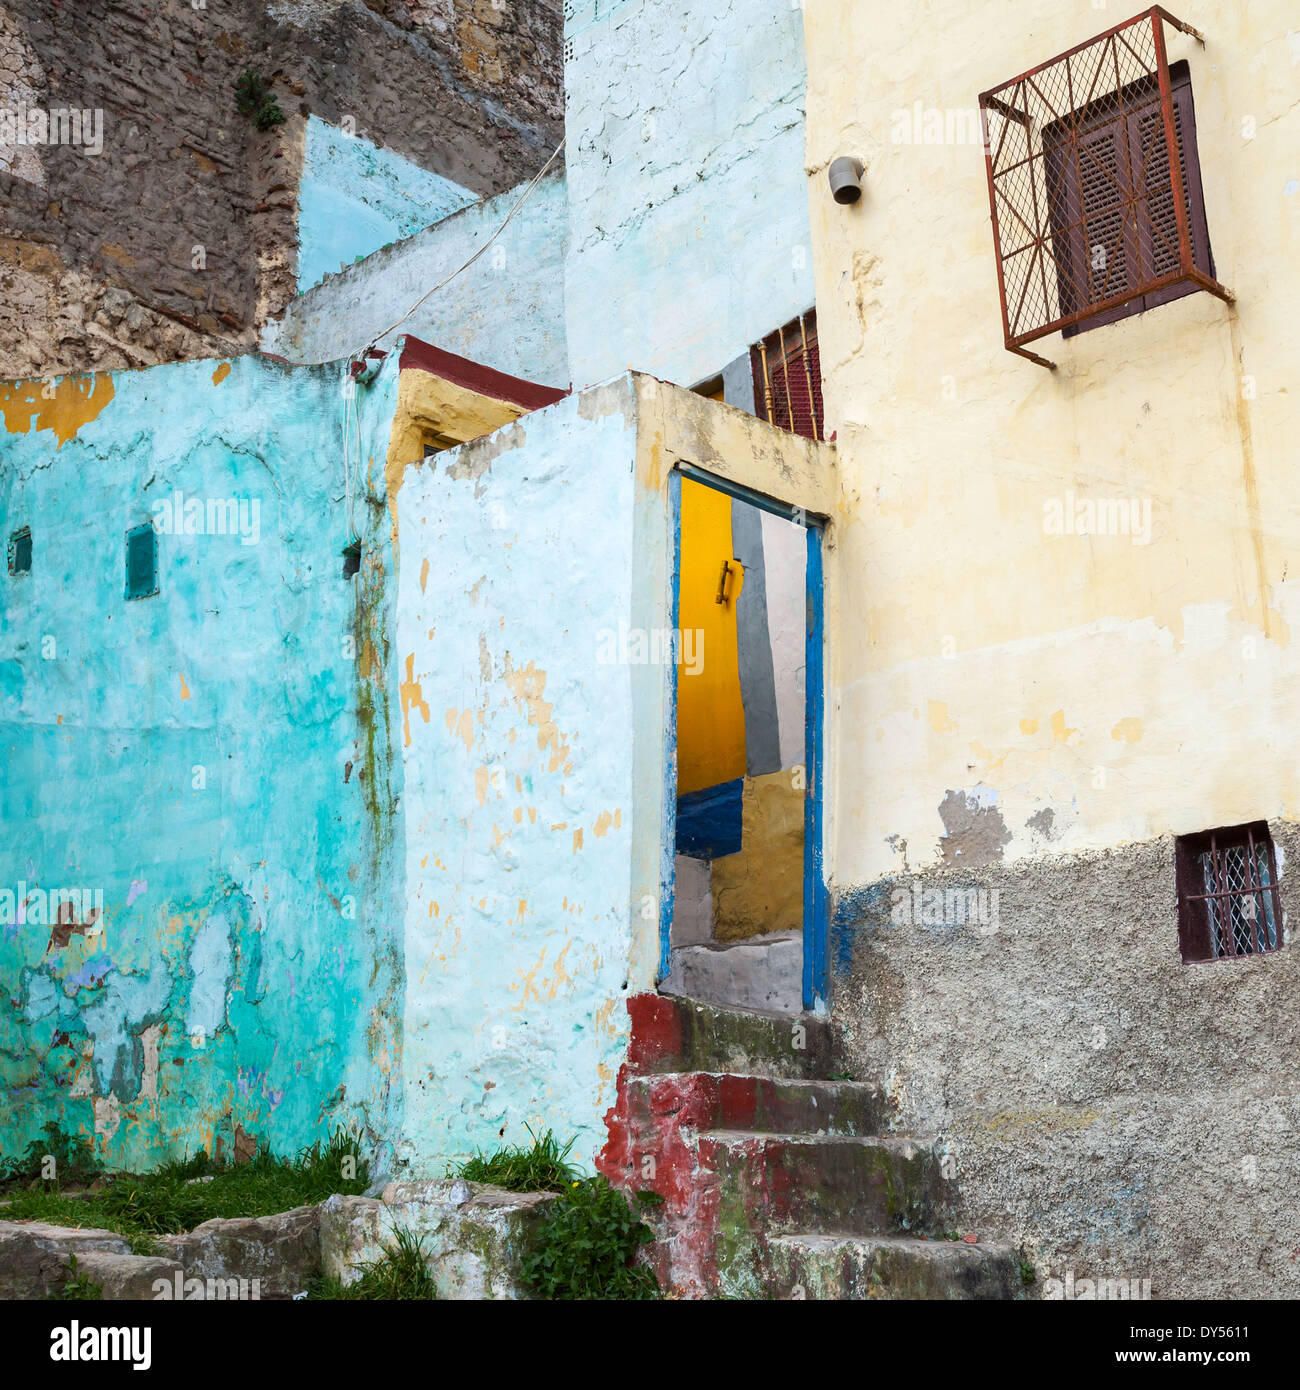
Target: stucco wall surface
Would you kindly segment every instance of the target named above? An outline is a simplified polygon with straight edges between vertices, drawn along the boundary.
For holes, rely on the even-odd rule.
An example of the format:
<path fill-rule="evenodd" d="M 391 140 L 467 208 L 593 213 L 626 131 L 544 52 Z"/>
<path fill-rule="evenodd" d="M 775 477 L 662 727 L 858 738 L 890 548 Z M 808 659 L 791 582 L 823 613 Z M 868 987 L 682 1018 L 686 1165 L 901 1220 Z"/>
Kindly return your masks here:
<path fill-rule="evenodd" d="M 356 579 L 342 578 L 339 553 L 345 541 L 341 378 L 335 368 L 293 370 L 248 357 L 86 377 L 0 384 L 0 527 L 32 529 L 32 573 L 0 576 L 0 904 L 21 903 L 0 927 L 0 1081 L 4 1089 L 4 1154 L 16 1155 L 47 1125 L 92 1139 L 109 1164 L 141 1168 L 204 1146 L 247 1151 L 258 1139 L 290 1152 L 335 1125 L 359 1126 L 371 1148 L 384 1146 L 400 1114 L 401 997 L 399 768 L 389 756 L 391 546 L 378 509 L 356 507 L 368 557 Z M 125 531 L 158 516 L 159 593 L 125 599 Z M 394 391 L 385 378 L 360 405 L 361 457 L 386 447 Z M 70 931 L 52 932 L 50 899 L 64 886 L 90 890 L 102 913 L 78 912 Z M 235 501 L 239 533 L 214 528 L 207 503 Z M 181 532 L 156 505 L 180 500 Z"/>
<path fill-rule="evenodd" d="M 490 249 L 469 268 L 424 303 L 397 331 L 381 340 L 386 347 L 403 332 L 490 367 L 556 388 L 567 388 L 570 378 L 565 341 L 563 269 L 567 224 L 563 169 L 548 174 Z M 263 349 L 294 361 L 324 362 L 355 353 L 407 311 L 429 289 L 468 260 L 503 223 L 523 192 L 522 186 L 463 209 L 349 267 L 291 302 L 280 319 L 266 325 Z"/>
<path fill-rule="evenodd" d="M 636 428 L 635 393 L 627 380 L 535 412 L 485 438 L 406 466 L 395 494 L 400 565 L 396 638 L 401 661 L 406 839 L 405 1148 L 428 1163 L 506 1141 L 528 1143 L 525 1125 L 577 1138 L 574 1156 L 588 1163 L 604 1141 L 603 1122 L 625 1045 L 627 997 L 653 983 L 632 973 L 633 699 L 629 665 L 599 659 L 600 634 L 626 624 L 632 607 Z"/>
<path fill-rule="evenodd" d="M 944 5 L 931 22 L 941 48 L 917 42 L 913 15 L 889 6 L 811 0 L 806 9 L 810 70 L 809 163 L 828 430 L 838 428 L 843 492 L 841 640 L 832 656 L 841 794 L 835 809 L 835 878 L 860 884 L 898 867 L 904 841 L 913 866 L 945 861 L 939 808 L 949 790 L 996 800 L 1008 861 L 1041 848 L 1088 849 L 1300 810 L 1297 760 L 1277 754 L 1296 719 L 1295 655 L 1300 488 L 1293 465 L 1293 383 L 1300 365 L 1294 294 L 1277 280 L 1276 267 L 1294 262 L 1300 230 L 1295 164 L 1297 54 L 1286 4 L 1196 4 L 1181 16 L 1207 34 L 1206 48 L 1171 32 L 1170 59 L 1189 59 L 1209 228 L 1218 277 L 1238 296 L 1231 308 L 1203 292 L 1065 341 L 1055 336 L 1035 345 L 1060 364 L 1053 374 L 1004 351 L 982 146 L 895 142 L 899 111 L 974 109 L 978 93 L 1096 34 L 1110 20 L 1087 6 L 1011 5 L 996 25 L 965 4 Z M 837 154 L 856 153 L 868 164 L 863 202 L 850 209 L 831 202 L 824 167 Z M 1122 503 L 1137 527 L 1079 534 L 1080 504 Z"/>
<path fill-rule="evenodd" d="M 724 5 L 686 7 L 655 0 L 610 5 L 582 0 L 566 16 L 567 167 L 570 204 L 567 318 L 572 375 L 580 387 L 632 367 L 687 386 L 719 372 L 754 342 L 812 305 L 813 285 L 803 158 L 804 65 L 799 11 L 780 0 L 727 0 Z"/>
<path fill-rule="evenodd" d="M 1121 17 L 1082 4 L 1051 8 L 1012 2 L 997 17 L 956 2 L 930 12 L 923 44 L 910 10 L 807 0 L 808 161 L 828 430 L 837 429 L 841 483 L 830 662 L 835 1013 L 850 1029 L 859 1074 L 888 1076 L 902 1102 L 900 1125 L 952 1134 L 973 1224 L 1027 1241 L 1054 1268 L 1152 1279 L 1157 1295 L 1293 1294 L 1293 1170 L 1285 1142 L 1300 1091 L 1290 1030 L 1295 945 L 1249 962 L 1183 966 L 1178 955 L 1172 835 L 1265 818 L 1292 852 L 1300 791 L 1290 732 L 1296 725 L 1297 516 L 1291 395 L 1300 360 L 1294 294 L 1276 276 L 1297 255 L 1296 46 L 1286 5 L 1197 3 L 1177 12 L 1206 35 L 1206 47 L 1171 32 L 1169 60 L 1188 59 L 1215 273 L 1238 297 L 1232 307 L 1201 293 L 1065 340 L 1055 335 L 1034 346 L 1059 365 L 1052 373 L 1004 351 L 983 147 L 956 134 L 974 123 L 978 94 L 1091 37 Z M 1001 891 L 1000 925 L 890 920 L 892 887 Z M 825 166 L 843 153 L 867 164 L 862 203 L 847 209 L 831 202 Z"/>
<path fill-rule="evenodd" d="M 1151 1280 L 1151 1298 L 1295 1298 L 1300 1288 L 1294 1253 L 1300 1242 L 1294 1195 L 1300 1170 L 1292 1137 L 1300 1120 L 1294 1059 L 1300 1039 L 1293 1000 L 1300 985 L 1300 955 L 1292 943 L 1275 955 L 1188 966 L 1179 963 L 1171 838 L 1125 850 L 1028 858 L 1015 865 L 889 877 L 840 906 L 832 948 L 839 971 L 833 1002 L 854 1074 L 878 1079 L 888 1088 L 898 1132 L 936 1135 L 951 1156 L 961 1229 L 1020 1244 L 1039 1270 L 1038 1295 L 1049 1278 Z M 918 921 L 894 909 L 912 900 L 915 886 L 932 893 L 956 888 L 985 894 L 983 918 Z M 1274 822 L 1280 858 L 1293 864 L 1300 842 L 1294 826 Z M 1294 872 L 1282 876 L 1283 911 L 1294 922 L 1298 904 Z"/>
<path fill-rule="evenodd" d="M 475 193 L 452 180 L 425 170 L 391 151 L 381 149 L 354 133 L 350 135 L 313 116 L 307 119 L 302 169 L 298 192 L 297 286 L 300 293 L 383 246 L 406 237 L 477 200 Z"/>

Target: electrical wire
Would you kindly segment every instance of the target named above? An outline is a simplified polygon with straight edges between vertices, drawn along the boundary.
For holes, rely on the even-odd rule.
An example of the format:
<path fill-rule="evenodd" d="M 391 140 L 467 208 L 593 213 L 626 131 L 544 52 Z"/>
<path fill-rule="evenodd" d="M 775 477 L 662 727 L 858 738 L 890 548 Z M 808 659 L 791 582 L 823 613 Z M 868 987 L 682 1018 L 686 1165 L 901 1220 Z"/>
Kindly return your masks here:
<path fill-rule="evenodd" d="M 359 359 L 363 362 L 379 343 L 409 318 L 428 299 L 475 263 L 502 234 L 561 154 L 567 142 L 567 134 L 557 146 L 550 157 L 530 182 L 503 221 L 486 241 L 462 264 L 421 295 L 404 314 L 382 331 L 372 337 L 361 351 L 349 354 L 344 361 L 346 399 L 343 438 L 343 462 L 345 478 L 345 515 L 350 544 L 358 540 L 354 519 L 354 485 L 351 443 L 355 431 L 357 452 L 356 469 L 359 478 L 361 445 L 359 412 L 356 403 L 358 384 L 352 374 L 353 362 Z"/>
<path fill-rule="evenodd" d="M 563 150 L 567 141 L 567 134 L 561 141 L 540 171 L 536 174 L 504 220 L 492 235 L 462 264 L 420 296 L 405 313 L 381 332 L 372 337 L 361 352 L 353 355 L 363 357 L 412 315 L 425 301 L 476 262 L 503 232 L 531 195 L 540 181 L 553 165 Z"/>

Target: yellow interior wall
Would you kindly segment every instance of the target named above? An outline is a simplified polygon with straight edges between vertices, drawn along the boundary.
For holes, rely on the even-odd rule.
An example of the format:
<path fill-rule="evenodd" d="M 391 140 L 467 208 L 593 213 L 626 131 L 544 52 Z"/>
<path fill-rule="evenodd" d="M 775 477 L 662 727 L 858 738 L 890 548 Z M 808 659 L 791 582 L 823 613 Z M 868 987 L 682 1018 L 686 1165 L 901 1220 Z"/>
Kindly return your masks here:
<path fill-rule="evenodd" d="M 801 931 L 803 919 L 805 791 L 791 769 L 745 779 L 742 806 L 742 851 L 713 861 L 711 883 L 714 911 L 714 937 L 720 941 L 735 941 L 766 933 Z"/>
<path fill-rule="evenodd" d="M 686 478 L 681 483 L 681 541 L 679 594 L 679 629 L 697 633 L 695 652 L 702 657 L 702 668 L 693 676 L 685 665 L 679 667 L 677 718 L 679 795 L 743 777 L 746 769 L 744 717 L 739 675 L 736 611 L 743 584 L 743 569 L 733 558 L 730 496 Z M 734 571 L 726 604 L 716 602 L 724 561 L 732 561 Z"/>

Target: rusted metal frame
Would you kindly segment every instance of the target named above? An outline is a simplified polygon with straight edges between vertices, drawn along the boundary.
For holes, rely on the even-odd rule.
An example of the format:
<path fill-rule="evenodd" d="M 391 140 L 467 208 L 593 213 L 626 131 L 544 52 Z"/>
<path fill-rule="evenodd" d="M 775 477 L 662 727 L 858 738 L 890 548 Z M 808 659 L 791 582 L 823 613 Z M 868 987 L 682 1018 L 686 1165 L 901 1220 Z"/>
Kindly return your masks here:
<path fill-rule="evenodd" d="M 1178 143 L 1163 27 L 1158 7 L 1151 16 L 1156 55 L 1161 108 L 1169 158 L 1169 166 L 1176 224 L 1178 228 L 1180 264 L 1184 271 L 1190 271 L 1194 266 L 1190 227 L 1183 191 L 1182 158 Z"/>
<path fill-rule="evenodd" d="M 1132 231 L 1132 255 L 1126 255 L 1130 284 L 1141 285 L 1141 243 L 1136 214 L 1136 202 L 1132 195 L 1133 184 L 1133 165 L 1128 114 L 1130 109 L 1123 96 L 1126 87 L 1120 70 L 1116 40 L 1113 36 L 1111 42 L 1111 53 L 1114 67 L 1119 121 L 1122 129 L 1124 164 L 1124 177 L 1127 181 L 1129 196 L 1125 200 L 1121 189 L 1123 208 L 1121 215 L 1121 229 L 1131 225 Z"/>
<path fill-rule="evenodd" d="M 1142 12 L 1102 32 L 1005 82 L 981 95 L 981 100 L 1040 73 L 1052 65 L 1105 41 L 1121 31 L 1137 25 L 1156 14 L 1164 12 L 1157 6 Z M 1178 27 L 1194 34 L 1178 21 L 1173 21 Z"/>
<path fill-rule="evenodd" d="M 1124 290 L 1105 300 L 1099 301 L 1031 332 L 1016 336 L 1007 346 L 1022 345 L 1120 306 L 1142 296 L 1197 277 L 1176 269 L 1134 290 Z"/>
<path fill-rule="evenodd" d="M 769 424 L 774 424 L 772 390 L 767 352 L 766 339 L 762 339 L 759 344 L 759 348 L 764 392 L 764 404 L 765 418 Z"/>
<path fill-rule="evenodd" d="M 1182 267 L 1182 248 L 1170 246 L 1151 214 L 1150 208 L 1151 198 L 1148 191 L 1147 176 L 1149 164 L 1154 149 L 1148 149 L 1143 156 L 1136 186 L 1144 190 L 1140 198 L 1135 194 L 1133 200 L 1134 204 L 1140 201 L 1144 204 L 1144 220 L 1149 236 L 1152 255 L 1151 262 L 1154 269 L 1154 239 L 1158 236 L 1165 249 L 1175 251 L 1180 265 Z M 1136 116 L 1141 116 L 1141 108 L 1126 108 L 1123 117 L 1126 124 Z M 1139 270 L 1142 269 L 1139 256 Z M 1139 241 L 1139 253 L 1142 248 Z"/>
<path fill-rule="evenodd" d="M 807 386 L 811 427 L 814 442 L 819 442 L 819 435 L 817 419 L 816 406 L 807 329 L 805 316 L 801 314 L 799 319 L 804 369 Z"/>
<path fill-rule="evenodd" d="M 1097 85 L 1100 80 L 1104 65 L 1104 56 L 1099 53 L 1096 65 L 1093 74 L 1092 82 L 1084 101 L 1076 110 L 1085 109 L 1098 99 L 1096 95 Z"/>
<path fill-rule="evenodd" d="M 1212 863 L 1221 903 L 1226 908 L 1226 912 L 1221 911 L 1220 932 L 1222 937 L 1226 924 L 1226 936 L 1229 954 L 1234 957 L 1238 954 L 1236 949 L 1235 934 L 1232 923 L 1230 903 L 1222 901 L 1227 898 L 1226 874 L 1222 865 L 1222 857 L 1219 853 L 1216 836 L 1211 834 Z M 1222 918 L 1226 917 L 1226 923 Z"/>
<path fill-rule="evenodd" d="M 1042 102 L 1051 112 L 1054 120 L 1059 121 L 1063 118 L 1061 114 L 1047 95 L 1033 78 L 1027 78 L 1025 84 L 1036 92 Z"/>
<path fill-rule="evenodd" d="M 1161 6 L 1157 5 L 1153 9 L 1153 13 L 1159 15 L 1163 20 L 1182 32 L 1190 36 L 1204 48 L 1206 41 L 1201 32 L 1177 18 Z"/>
<path fill-rule="evenodd" d="M 1265 949 L 1261 939 L 1261 927 L 1264 914 L 1261 887 L 1257 882 L 1257 874 L 1255 854 L 1255 843 L 1252 829 L 1247 826 L 1247 887 L 1252 905 L 1252 937 L 1257 955 Z"/>
<path fill-rule="evenodd" d="M 1012 345 L 1007 305 L 1004 266 L 1001 250 L 1001 237 L 997 207 L 997 191 L 994 174 L 993 158 L 988 131 L 988 108 L 983 94 L 980 98 L 987 180 L 990 200 L 990 212 L 995 249 L 995 263 L 998 281 L 998 288 L 1004 327 L 1004 344 L 1008 350 L 1019 351 Z M 1033 357 L 1032 354 L 1022 353 L 1021 355 Z"/>
<path fill-rule="evenodd" d="M 1089 156 L 1096 170 L 1113 184 L 1115 190 L 1119 196 L 1120 228 L 1120 238 L 1122 242 L 1125 226 L 1125 208 L 1131 206 L 1131 180 L 1128 191 L 1118 178 L 1112 178 L 1107 170 L 1099 164 L 1090 152 Z M 1079 185 L 1080 201 L 1085 237 L 1085 248 L 1088 238 L 1088 225 L 1086 204 L 1083 195 L 1081 167 L 1079 173 Z M 1102 283 L 1102 291 L 1109 287 L 1114 261 L 1108 260 L 1105 277 Z M 1128 146 L 1126 138 L 1124 149 L 1126 166 L 1128 162 Z M 1071 137 L 1076 141 L 1076 156 L 1078 152 L 1078 134 Z M 1091 275 L 1088 279 L 1089 292 L 1091 290 Z M 1088 295 L 1091 303 L 1091 294 Z M 1121 119 L 1123 114 L 1121 107 Z M 1091 264 L 1089 259 L 1089 270 Z"/>
<path fill-rule="evenodd" d="M 780 349 L 780 361 L 785 390 L 788 420 L 790 432 L 794 433 L 794 418 L 792 393 L 790 389 L 790 365 L 784 337 L 784 330 L 783 326 L 777 329 Z"/>
<path fill-rule="evenodd" d="M 1116 36 L 1118 41 L 1123 43 L 1138 64 L 1143 73 L 1148 77 L 1154 75 L 1152 64 L 1154 60 L 1154 54 L 1151 60 L 1136 51 L 1123 32 Z"/>
<path fill-rule="evenodd" d="M 1025 273 L 1020 294 L 1017 300 L 1014 313 L 1011 317 L 1011 322 L 1008 326 L 1009 332 L 1012 324 L 1019 326 L 1022 311 L 1032 276 L 1032 262 Z"/>
<path fill-rule="evenodd" d="M 1041 239 L 1042 233 L 1039 228 L 1031 226 L 1011 201 L 1008 195 L 999 187 L 997 192 L 1007 206 L 1007 209 L 1020 224 L 1030 236 L 1030 241 L 1016 251 L 1003 253 L 999 252 L 1004 260 L 1038 243 Z"/>
<path fill-rule="evenodd" d="M 1057 371 L 1056 363 L 1024 348 L 1007 342 L 1007 350 L 1023 357 L 1038 365 L 1042 366 L 1051 371 Z"/>
<path fill-rule="evenodd" d="M 1079 208 L 1080 241 L 1087 261 L 1087 222 L 1080 157 L 1080 134 L 1077 121 L 1070 124 L 1066 133 L 1074 165 Z M 1071 114 L 1081 109 L 1075 97 L 1071 56 L 1066 56 L 1065 62 L 1067 93 L 1070 103 Z M 1089 96 L 1095 88 L 1102 64 L 1098 62 Z M 1072 226 L 1066 226 L 1067 235 L 1072 231 Z M 1069 189 L 1065 193 L 1068 208 Z M 1078 285 L 1072 285 L 1072 289 L 1077 293 Z"/>
<path fill-rule="evenodd" d="M 1034 224 L 1038 230 L 1037 255 L 1044 315 L 1049 313 L 1051 301 L 1046 281 L 1043 247 L 1048 230 L 1044 225 L 1042 211 L 1039 207 L 1037 184 L 1034 167 L 1031 160 L 1029 172 L 1030 189 L 1033 207 Z M 1029 78 L 1026 84 L 1038 94 L 1039 98 L 1052 114 L 1054 119 L 1059 120 L 1060 116 L 1054 105 L 1042 90 L 1038 83 Z M 1041 168 L 1045 169 L 1044 159 L 1040 148 L 1039 163 Z M 1053 260 L 1059 275 L 1059 267 L 1053 249 Z M 1058 277 L 1058 312 L 1060 307 L 1059 300 L 1059 281 Z"/>
<path fill-rule="evenodd" d="M 1193 265 L 1184 278 L 1192 280 L 1201 288 L 1211 293 L 1226 303 L 1231 304 L 1236 302 L 1236 297 L 1232 292 L 1199 268 Z"/>

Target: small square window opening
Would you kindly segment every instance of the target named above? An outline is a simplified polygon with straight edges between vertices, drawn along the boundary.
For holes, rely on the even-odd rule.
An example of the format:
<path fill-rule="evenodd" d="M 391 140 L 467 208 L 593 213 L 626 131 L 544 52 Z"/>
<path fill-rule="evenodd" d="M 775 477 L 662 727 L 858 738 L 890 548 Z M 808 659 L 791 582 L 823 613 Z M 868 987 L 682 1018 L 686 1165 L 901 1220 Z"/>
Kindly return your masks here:
<path fill-rule="evenodd" d="M 1276 951 L 1283 945 L 1283 925 L 1274 849 L 1265 821 L 1180 837 L 1176 842 L 1176 873 L 1179 903 L 1179 929 L 1182 960 L 1187 963 L 1229 959 Z"/>
<path fill-rule="evenodd" d="M 11 577 L 30 573 L 32 566 L 32 537 L 30 528 L 24 527 L 10 535 L 8 550 L 8 570 Z"/>
<path fill-rule="evenodd" d="M 150 522 L 128 530 L 126 540 L 126 596 L 129 600 L 140 599 L 155 595 L 159 592 L 157 561 L 157 533 Z"/>

